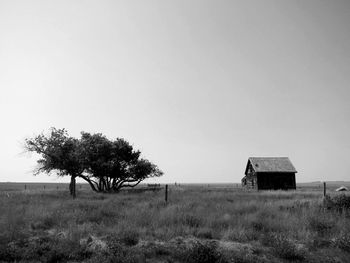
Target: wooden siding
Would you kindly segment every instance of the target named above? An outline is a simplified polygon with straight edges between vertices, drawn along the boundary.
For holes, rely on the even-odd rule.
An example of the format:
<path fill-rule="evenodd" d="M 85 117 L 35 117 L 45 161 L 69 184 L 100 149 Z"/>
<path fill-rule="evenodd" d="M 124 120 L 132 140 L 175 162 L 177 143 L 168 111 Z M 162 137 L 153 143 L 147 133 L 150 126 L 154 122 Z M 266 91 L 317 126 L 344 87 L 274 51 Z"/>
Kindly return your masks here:
<path fill-rule="evenodd" d="M 242 179 L 242 187 L 246 188 L 247 189 L 259 189 L 257 188 L 258 186 L 256 174 L 255 176 L 245 177 Z"/>
<path fill-rule="evenodd" d="M 246 188 L 247 189 L 258 189 L 258 180 L 257 175 L 254 170 L 250 163 L 249 163 L 246 176 L 242 179 L 242 187 Z"/>

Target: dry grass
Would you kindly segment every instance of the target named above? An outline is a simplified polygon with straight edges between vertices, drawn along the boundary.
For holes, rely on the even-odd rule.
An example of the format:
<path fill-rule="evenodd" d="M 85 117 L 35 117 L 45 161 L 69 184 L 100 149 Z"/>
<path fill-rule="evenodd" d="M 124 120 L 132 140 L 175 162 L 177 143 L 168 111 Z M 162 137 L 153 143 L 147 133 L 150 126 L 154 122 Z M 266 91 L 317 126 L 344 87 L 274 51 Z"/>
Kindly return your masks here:
<path fill-rule="evenodd" d="M 80 190 L 77 200 L 71 200 L 67 192 L 53 189 L 49 191 L 22 191 L 0 192 L 0 260 L 6 261 L 81 262 L 204 262 L 279 262 L 283 261 L 328 262 L 348 262 L 350 254 L 349 248 L 350 213 L 348 209 L 332 209 L 329 202 L 325 205 L 320 191 L 313 190 L 248 192 L 232 188 L 215 188 L 182 186 L 170 188 L 169 203 L 165 205 L 163 192 L 125 193 L 103 195 Z M 344 203 L 346 199 L 338 199 Z"/>

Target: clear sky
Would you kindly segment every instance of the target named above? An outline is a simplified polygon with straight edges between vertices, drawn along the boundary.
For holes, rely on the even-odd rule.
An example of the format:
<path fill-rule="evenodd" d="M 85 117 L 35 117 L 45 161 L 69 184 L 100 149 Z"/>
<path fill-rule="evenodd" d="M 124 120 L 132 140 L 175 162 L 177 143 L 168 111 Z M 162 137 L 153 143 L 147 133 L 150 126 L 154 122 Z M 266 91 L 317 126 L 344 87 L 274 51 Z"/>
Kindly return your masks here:
<path fill-rule="evenodd" d="M 297 182 L 324 180 L 350 180 L 348 161 L 350 152 L 350 1 L 313 1 L 223 0 L 95 1 L 30 1 L 0 0 L 0 115 L 1 125 L 0 148 L 0 181 L 59 181 L 56 177 L 32 176 L 36 158 L 23 153 L 22 145 L 25 138 L 47 130 L 51 127 L 66 128 L 72 136 L 79 136 L 80 131 L 105 133 L 110 138 L 123 137 L 143 152 L 143 156 L 157 164 L 166 174 L 153 182 L 239 182 L 243 176 L 247 158 L 251 156 L 289 156 L 298 171 Z"/>

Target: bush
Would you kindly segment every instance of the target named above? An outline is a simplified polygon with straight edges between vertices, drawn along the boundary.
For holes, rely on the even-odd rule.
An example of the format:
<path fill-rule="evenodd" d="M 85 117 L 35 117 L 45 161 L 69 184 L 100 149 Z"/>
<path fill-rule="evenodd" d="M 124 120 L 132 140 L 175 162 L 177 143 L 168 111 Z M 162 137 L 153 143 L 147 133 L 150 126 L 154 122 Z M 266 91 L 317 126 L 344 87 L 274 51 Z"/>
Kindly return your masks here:
<path fill-rule="evenodd" d="M 76 242 L 69 240 L 60 240 L 54 239 L 47 237 L 38 237 L 34 238 L 12 242 L 6 245 L 4 244 L 0 245 L 0 261 L 22 261 L 20 260 L 29 261 L 52 262 L 58 262 L 72 260 L 83 260 L 91 256 L 91 253 L 87 252 L 83 246 Z"/>
<path fill-rule="evenodd" d="M 139 240 L 139 233 L 135 230 L 129 229 L 125 229 L 127 230 L 122 230 L 121 232 L 112 234 L 107 237 L 107 245 L 109 248 L 109 249 L 113 250 L 114 247 L 118 248 L 118 250 L 121 245 L 132 246 L 134 246 L 138 244 Z"/>
<path fill-rule="evenodd" d="M 0 262 L 16 261 L 21 259 L 21 252 L 20 254 L 17 248 L 10 246 L 6 244 L 0 244 Z"/>
<path fill-rule="evenodd" d="M 191 227 L 196 228 L 201 226 L 202 224 L 202 219 L 199 217 L 195 215 L 191 214 L 185 214 L 182 219 L 183 220 L 183 224 L 188 226 Z"/>
<path fill-rule="evenodd" d="M 91 258 L 91 262 L 101 262 L 122 263 L 133 263 L 144 262 L 144 256 L 138 251 L 133 248 L 127 247 L 126 247 L 121 244 L 115 239 L 110 239 L 108 242 L 108 246 L 109 250 L 101 253 L 95 257 Z"/>
<path fill-rule="evenodd" d="M 350 195 L 342 194 L 341 194 L 333 197 L 333 198 L 327 195 L 324 199 L 323 202 L 324 207 L 325 207 L 328 209 L 333 209 L 339 212 L 346 211 L 350 210 Z"/>
<path fill-rule="evenodd" d="M 344 232 L 339 235 L 339 236 L 335 238 L 333 242 L 334 242 L 334 246 L 339 248 L 345 251 L 350 252 L 350 233 L 344 233 Z"/>
<path fill-rule="evenodd" d="M 270 235 L 270 246 L 272 247 L 272 251 L 278 256 L 281 258 L 289 260 L 301 260 L 305 259 L 306 254 L 305 250 L 299 247 L 284 235 L 278 235 L 274 234 L 276 235 Z"/>
<path fill-rule="evenodd" d="M 312 216 L 308 218 L 308 224 L 311 230 L 315 231 L 316 232 L 321 235 L 323 235 L 327 233 L 334 228 L 335 224 L 333 220 L 326 218 L 328 217 L 317 215 L 319 216 Z"/>
<path fill-rule="evenodd" d="M 236 229 L 229 229 L 224 235 L 223 239 L 238 242 L 245 243 L 253 240 L 257 240 L 259 238 L 260 234 L 257 230 L 256 232 L 253 228 L 243 228 L 239 229 L 235 228 Z"/>
<path fill-rule="evenodd" d="M 350 210 L 350 195 L 341 194 L 334 197 L 333 198 L 334 205 L 337 210 Z"/>
<path fill-rule="evenodd" d="M 262 211 L 256 214 L 255 218 L 250 222 L 250 225 L 253 230 L 257 233 L 266 233 L 264 234 L 271 232 L 281 232 L 285 230 L 285 226 L 277 216 L 275 211 L 271 209 L 272 210 L 268 212 L 266 211 Z"/>
<path fill-rule="evenodd" d="M 66 240 L 60 240 L 49 238 L 42 238 L 37 241 L 28 243 L 28 244 L 23 255 L 26 259 L 32 259 L 36 260 L 40 257 L 40 261 L 47 262 L 57 262 L 71 260 L 80 260 L 85 259 L 91 256 L 91 253 L 87 251 L 85 247 L 80 245 L 79 242 L 65 239 Z"/>
<path fill-rule="evenodd" d="M 120 241 L 126 245 L 129 246 L 134 246 L 138 244 L 139 240 L 139 233 L 137 231 L 128 229 L 130 230 L 126 230 L 120 233 Z"/>
<path fill-rule="evenodd" d="M 197 242 L 194 246 L 188 249 L 182 256 L 182 260 L 184 260 L 184 262 L 191 263 L 210 263 L 221 262 L 222 257 L 221 253 L 217 250 L 217 245 L 213 242 L 211 242 L 203 244 L 199 242 Z"/>
<path fill-rule="evenodd" d="M 245 252 L 246 251 L 225 251 L 223 254 L 223 258 L 218 262 L 223 263 L 263 263 L 272 262 L 267 259 L 263 257 L 255 255 L 250 254 Z"/>
<path fill-rule="evenodd" d="M 213 239 L 213 234 L 211 229 L 207 228 L 201 228 L 196 234 L 196 235 L 198 238 L 209 239 Z"/>
<path fill-rule="evenodd" d="M 37 220 L 39 221 L 33 222 L 31 224 L 31 228 L 34 230 L 47 230 L 51 228 L 55 225 L 55 221 L 53 217 L 48 215 L 47 215 L 44 217 Z"/>

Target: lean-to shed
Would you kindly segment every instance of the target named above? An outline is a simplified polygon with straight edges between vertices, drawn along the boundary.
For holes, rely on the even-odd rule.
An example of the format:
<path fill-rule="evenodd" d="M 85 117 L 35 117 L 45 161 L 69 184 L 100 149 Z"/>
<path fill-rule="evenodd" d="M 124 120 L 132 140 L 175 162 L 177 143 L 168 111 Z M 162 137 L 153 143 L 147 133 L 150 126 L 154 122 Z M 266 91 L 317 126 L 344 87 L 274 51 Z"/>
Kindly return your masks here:
<path fill-rule="evenodd" d="M 295 168 L 291 162 L 288 157 L 250 157 L 248 160 L 245 171 L 245 175 L 242 179 L 242 185 L 244 188 L 262 190 L 276 190 L 280 189 L 284 190 L 291 189 L 296 189 L 296 182 L 295 175 L 297 172 Z"/>

